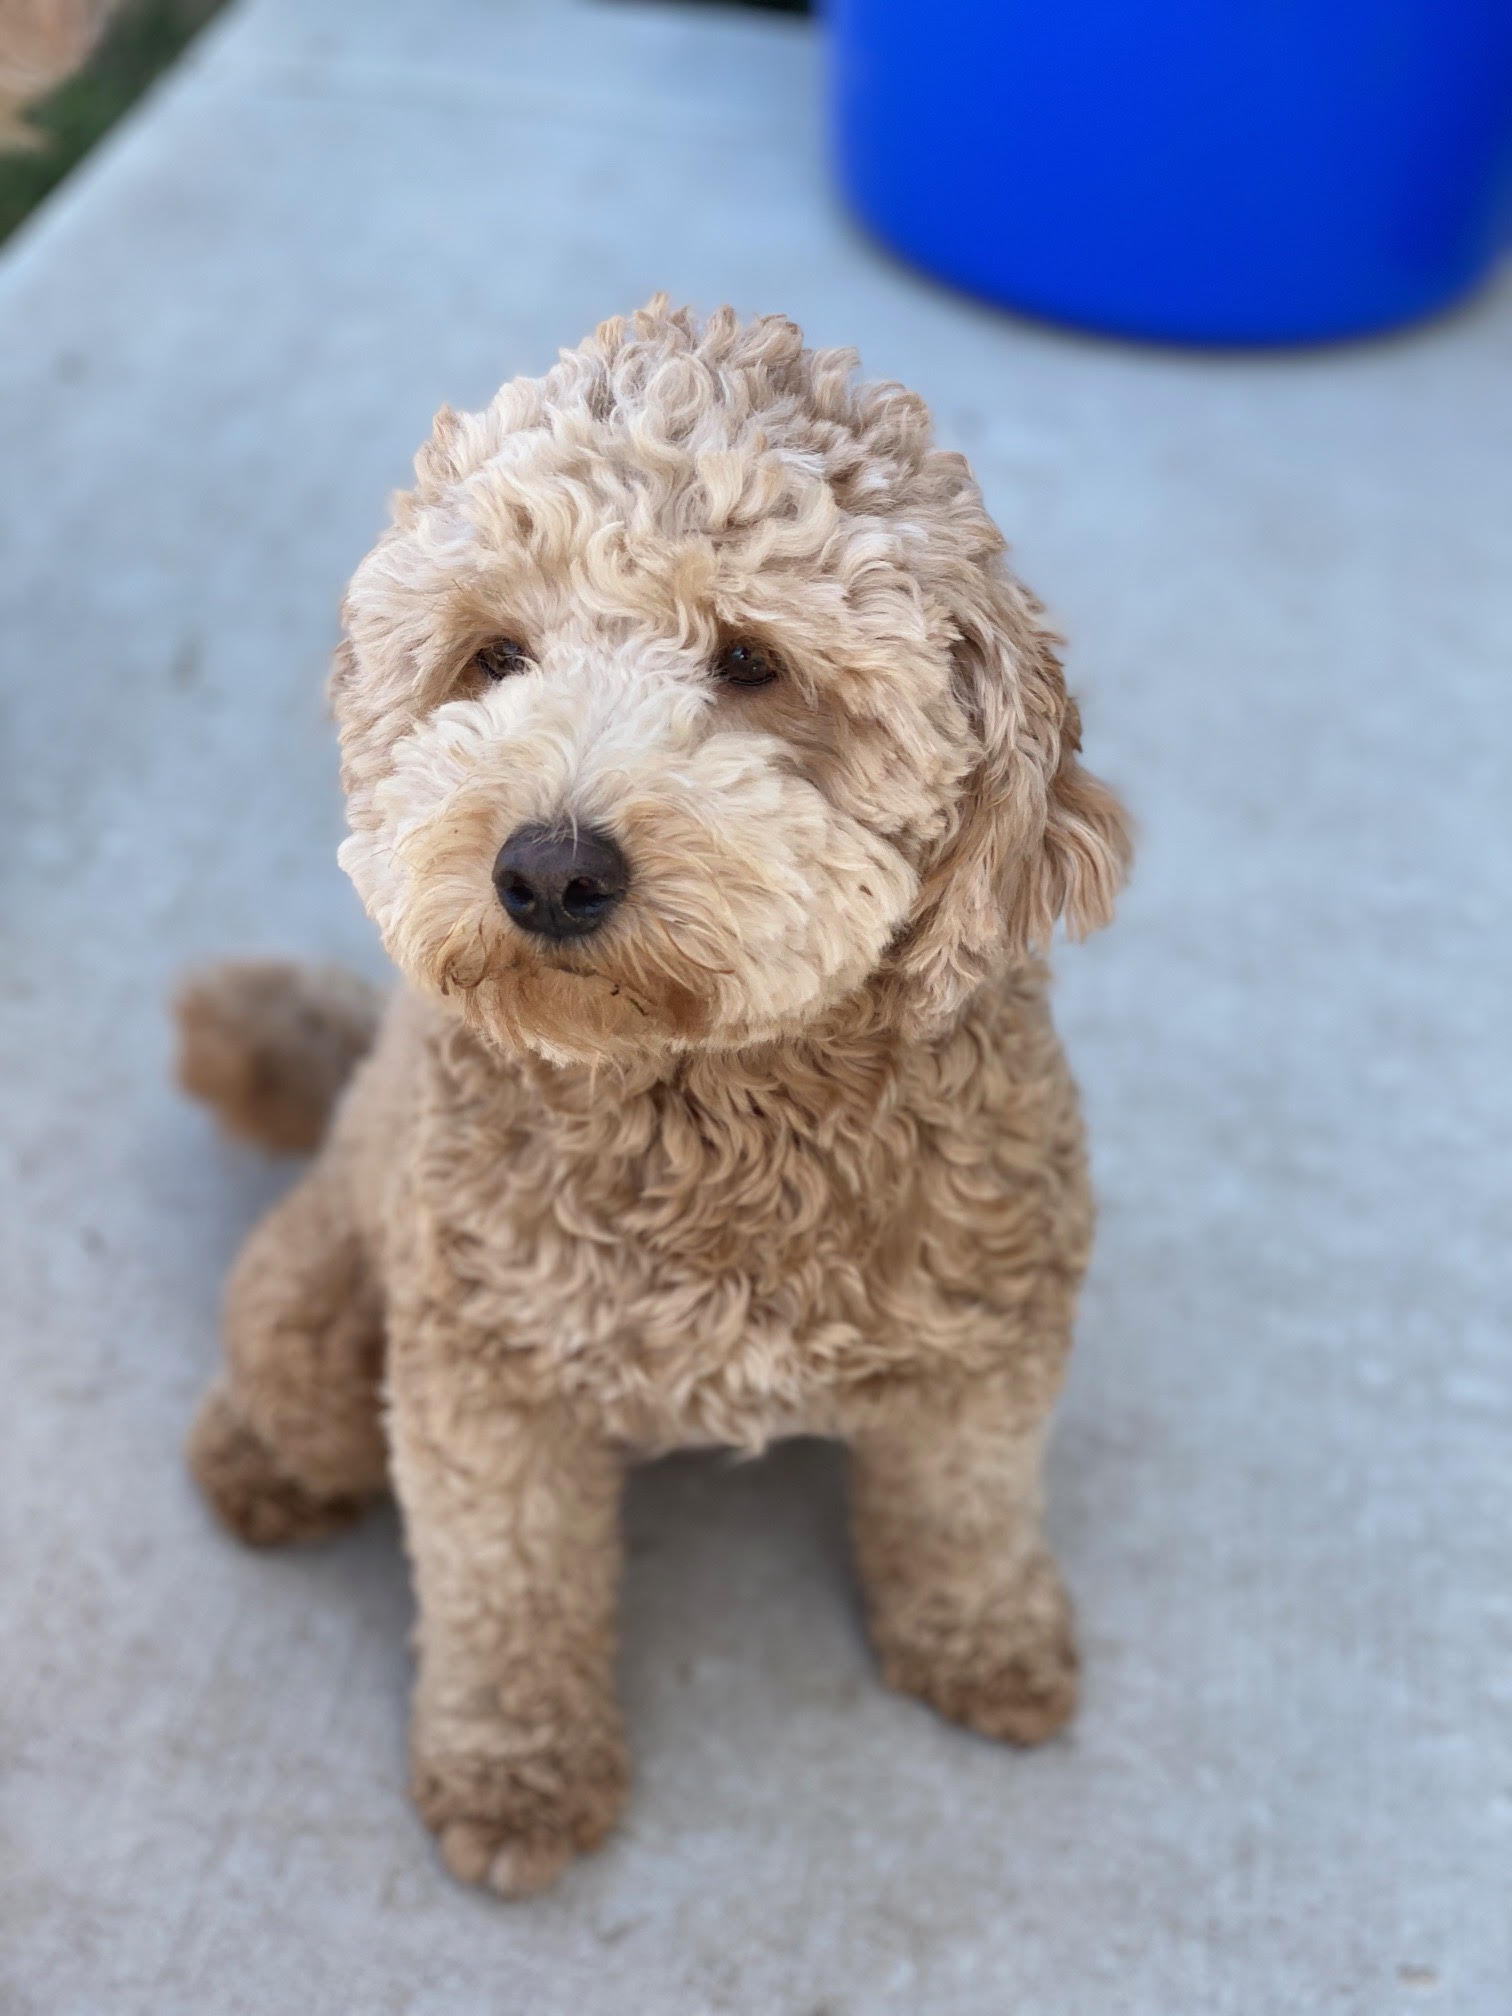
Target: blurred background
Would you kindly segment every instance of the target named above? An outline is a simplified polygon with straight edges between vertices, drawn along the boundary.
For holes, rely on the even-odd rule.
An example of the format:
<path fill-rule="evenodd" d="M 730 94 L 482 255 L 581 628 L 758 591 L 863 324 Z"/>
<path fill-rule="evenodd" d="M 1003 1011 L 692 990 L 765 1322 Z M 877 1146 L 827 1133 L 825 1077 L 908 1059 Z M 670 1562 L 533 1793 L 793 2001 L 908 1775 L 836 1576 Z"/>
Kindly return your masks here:
<path fill-rule="evenodd" d="M 7 2012 L 751 2012 L 751 2016 L 1070 2016 L 1432 2011 L 1504 2016 L 1512 1980 L 1512 1664 L 1507 1003 L 1512 612 L 1512 15 L 1501 0 L 1285 0 L 1241 11 L 1190 0 L 834 0 L 828 11 L 602 0 L 0 0 L 0 1280 L 0 2000 Z M 995 1751 L 878 1688 L 850 1589 L 839 1460 L 808 1444 L 743 1467 L 679 1458 L 632 1493 L 623 1686 L 640 1781 L 624 1830 L 544 1900 L 506 1909 L 445 1880 L 403 1790 L 409 1594 L 393 1518 L 298 1557 L 252 1559 L 213 1533 L 182 1472 L 183 1428 L 213 1363 L 220 1282 L 245 1229 L 291 1174 L 217 1140 L 170 1088 L 165 1000 L 183 968 L 233 950 L 306 954 L 384 969 L 334 855 L 342 822 L 322 686 L 342 589 L 440 403 L 468 406 L 660 288 L 697 306 L 779 311 L 926 394 L 1064 632 L 1091 764 L 1126 794 L 1143 828 L 1135 880 L 1115 928 L 1060 958 L 1059 1015 L 1087 1102 L 1103 1219 L 1051 1470 L 1051 1529 L 1083 1616 L 1086 1706 L 1071 1732 L 1032 1756 Z"/>

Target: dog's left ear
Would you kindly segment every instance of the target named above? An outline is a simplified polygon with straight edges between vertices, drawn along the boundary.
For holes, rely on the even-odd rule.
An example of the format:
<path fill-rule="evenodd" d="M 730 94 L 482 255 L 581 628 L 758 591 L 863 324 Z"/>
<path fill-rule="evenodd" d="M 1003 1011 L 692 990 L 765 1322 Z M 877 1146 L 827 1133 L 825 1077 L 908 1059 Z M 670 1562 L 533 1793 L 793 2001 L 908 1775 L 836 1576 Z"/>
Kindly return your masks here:
<path fill-rule="evenodd" d="M 978 579 L 966 607 L 956 609 L 955 685 L 976 745 L 953 833 L 926 872 L 910 930 L 899 949 L 899 969 L 911 984 L 915 1016 L 928 1023 L 954 1012 L 993 969 L 1047 947 L 1058 919 L 1076 939 L 1109 922 L 1133 852 L 1129 820 L 1115 793 L 1080 765 L 1080 715 L 1066 688 L 1055 644 L 1036 604 L 1009 576 L 994 569 Z"/>

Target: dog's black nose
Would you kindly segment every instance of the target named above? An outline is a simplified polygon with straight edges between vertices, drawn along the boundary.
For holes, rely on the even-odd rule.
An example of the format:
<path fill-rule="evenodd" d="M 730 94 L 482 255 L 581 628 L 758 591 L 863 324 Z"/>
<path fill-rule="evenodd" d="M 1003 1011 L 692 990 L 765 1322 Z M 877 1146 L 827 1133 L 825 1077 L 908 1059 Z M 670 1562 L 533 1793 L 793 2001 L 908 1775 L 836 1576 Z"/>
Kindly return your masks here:
<path fill-rule="evenodd" d="M 500 902 L 513 921 L 523 929 L 555 940 L 583 936 L 601 926 L 626 893 L 630 873 L 622 849 L 606 831 L 589 828 L 571 832 L 532 824 L 518 828 L 498 851 L 492 877 Z"/>

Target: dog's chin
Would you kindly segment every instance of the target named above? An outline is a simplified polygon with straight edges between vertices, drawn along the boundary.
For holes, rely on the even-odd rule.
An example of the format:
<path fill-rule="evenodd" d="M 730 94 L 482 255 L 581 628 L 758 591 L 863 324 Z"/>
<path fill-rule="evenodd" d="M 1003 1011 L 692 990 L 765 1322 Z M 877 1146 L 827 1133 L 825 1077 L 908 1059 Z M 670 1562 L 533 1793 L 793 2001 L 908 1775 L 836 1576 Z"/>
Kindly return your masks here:
<path fill-rule="evenodd" d="M 531 1052 L 556 1065 L 596 1064 L 611 1060 L 631 1061 L 699 1046 L 711 1032 L 711 1006 L 675 983 L 636 984 L 580 960 L 515 965 L 462 985 L 450 977 L 445 984 L 425 987 L 491 1047 L 507 1053 Z"/>
<path fill-rule="evenodd" d="M 582 964 L 516 967 L 466 984 L 421 985 L 490 1048 L 508 1056 L 528 1052 L 555 1066 L 638 1065 L 696 1051 L 728 1052 L 802 1036 L 815 1018 L 808 1014 L 774 1017 L 731 1012 L 729 1000 L 717 1001 L 676 980 L 618 977 Z"/>

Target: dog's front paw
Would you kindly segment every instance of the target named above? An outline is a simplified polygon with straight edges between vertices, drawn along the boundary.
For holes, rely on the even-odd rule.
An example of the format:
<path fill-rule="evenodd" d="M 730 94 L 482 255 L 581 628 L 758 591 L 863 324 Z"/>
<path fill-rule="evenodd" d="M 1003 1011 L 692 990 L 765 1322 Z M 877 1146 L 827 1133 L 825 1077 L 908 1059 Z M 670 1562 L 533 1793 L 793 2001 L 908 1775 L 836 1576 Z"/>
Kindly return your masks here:
<path fill-rule="evenodd" d="M 1077 1706 L 1079 1665 L 1070 1600 L 1048 1555 L 1037 1558 L 1010 1600 L 998 1599 L 970 1617 L 926 1600 L 898 1607 L 873 1623 L 884 1679 L 890 1688 L 920 1697 L 943 1716 L 996 1740 L 1029 1747 L 1047 1740 L 1068 1722 Z"/>
<path fill-rule="evenodd" d="M 468 1747 L 433 1748 L 416 1733 L 411 1787 L 418 1807 L 435 1835 L 446 1867 L 461 1881 L 486 1886 L 507 1899 L 528 1896 L 551 1886 L 575 1854 L 595 1848 L 613 1828 L 623 1805 L 630 1781 L 627 1755 L 616 1731 L 573 1738 L 571 1732 L 550 1738 L 505 1724 L 481 1732 Z"/>
<path fill-rule="evenodd" d="M 207 1393 L 190 1434 L 188 1453 L 191 1471 L 221 1523 L 248 1546 L 269 1547 L 324 1538 L 345 1528 L 359 1517 L 367 1501 L 357 1496 L 319 1497 L 280 1470 L 271 1451 L 240 1414 L 225 1387 L 217 1384 Z"/>

